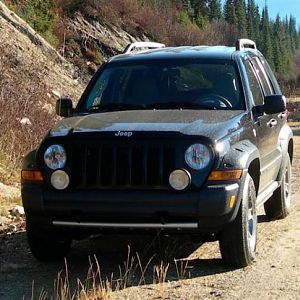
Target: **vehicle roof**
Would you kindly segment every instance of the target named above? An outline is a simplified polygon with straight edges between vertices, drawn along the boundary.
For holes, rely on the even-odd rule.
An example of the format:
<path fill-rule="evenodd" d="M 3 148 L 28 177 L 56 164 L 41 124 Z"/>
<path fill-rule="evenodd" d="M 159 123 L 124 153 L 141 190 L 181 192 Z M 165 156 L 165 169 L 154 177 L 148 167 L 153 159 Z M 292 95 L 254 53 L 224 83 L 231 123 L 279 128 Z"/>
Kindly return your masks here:
<path fill-rule="evenodd" d="M 257 51 L 248 48 L 241 51 L 237 51 L 235 47 L 219 46 L 181 46 L 179 47 L 172 47 L 162 48 L 144 51 L 126 54 L 117 55 L 111 58 L 108 62 L 126 62 L 151 60 L 170 59 L 189 59 L 193 58 L 212 59 L 223 59 L 230 60 L 235 58 L 233 57 L 239 54 L 244 54 L 248 51 L 255 52 Z"/>

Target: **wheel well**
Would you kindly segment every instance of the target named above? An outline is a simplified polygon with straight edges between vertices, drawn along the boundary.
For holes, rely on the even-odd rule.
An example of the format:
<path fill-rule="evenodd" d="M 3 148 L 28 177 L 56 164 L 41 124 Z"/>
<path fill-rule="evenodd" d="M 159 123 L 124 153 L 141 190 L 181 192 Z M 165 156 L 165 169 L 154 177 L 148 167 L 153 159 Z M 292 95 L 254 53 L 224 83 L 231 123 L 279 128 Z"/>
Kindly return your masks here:
<path fill-rule="evenodd" d="M 293 139 L 290 139 L 288 147 L 288 152 L 290 157 L 291 163 L 293 160 Z"/>
<path fill-rule="evenodd" d="M 252 178 L 253 179 L 256 191 L 256 194 L 258 194 L 259 187 L 260 175 L 260 163 L 258 157 L 257 159 L 253 160 L 250 164 L 248 168 L 248 172 Z"/>

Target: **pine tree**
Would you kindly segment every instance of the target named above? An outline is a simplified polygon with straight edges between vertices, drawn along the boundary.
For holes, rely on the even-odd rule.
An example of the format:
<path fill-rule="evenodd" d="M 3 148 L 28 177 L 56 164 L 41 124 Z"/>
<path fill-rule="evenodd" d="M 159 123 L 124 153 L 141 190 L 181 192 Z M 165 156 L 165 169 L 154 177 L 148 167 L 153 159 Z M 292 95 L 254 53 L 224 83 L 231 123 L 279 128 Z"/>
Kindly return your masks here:
<path fill-rule="evenodd" d="M 292 16 L 290 16 L 289 21 L 289 34 L 291 42 L 291 44 L 293 55 L 298 47 L 297 38 L 296 22 L 296 19 Z"/>
<path fill-rule="evenodd" d="M 256 6 L 254 0 L 248 0 L 247 11 L 247 29 L 248 37 L 251 39 L 256 41 L 258 37 L 258 26 L 256 18 Z"/>
<path fill-rule="evenodd" d="M 209 15 L 208 0 L 190 0 L 191 5 L 193 12 L 193 21 L 197 24 L 199 28 L 204 28 L 209 22 Z"/>
<path fill-rule="evenodd" d="M 263 53 L 266 58 L 271 66 L 272 67 L 274 66 L 273 59 L 273 51 L 271 35 L 270 23 L 267 5 L 263 10 L 262 12 L 261 27 L 262 36 L 261 47 Z"/>
<path fill-rule="evenodd" d="M 209 20 L 211 21 L 220 19 L 222 17 L 221 2 L 220 0 L 210 0 L 208 4 L 209 12 Z"/>
<path fill-rule="evenodd" d="M 273 57 L 275 72 L 278 74 L 283 74 L 285 69 L 285 64 L 283 38 L 283 30 L 282 25 L 279 14 L 278 14 L 275 22 L 273 25 Z"/>
<path fill-rule="evenodd" d="M 286 51 L 288 51 L 291 56 L 294 52 L 293 53 L 293 48 L 292 41 L 290 35 L 289 20 L 287 16 L 286 16 L 283 22 L 284 32 L 285 39 L 286 45 L 285 43 Z"/>
<path fill-rule="evenodd" d="M 234 0 L 226 0 L 224 7 L 224 16 L 226 21 L 231 24 L 236 24 L 237 22 L 236 14 L 235 9 Z"/>
<path fill-rule="evenodd" d="M 247 37 L 247 29 L 246 10 L 246 5 L 244 0 L 235 0 L 235 6 L 236 22 L 234 25 L 236 26 L 239 36 L 243 38 Z"/>
<path fill-rule="evenodd" d="M 261 19 L 259 7 L 257 5 L 256 7 L 254 17 L 254 29 L 255 41 L 258 43 L 262 42 L 261 41 L 260 23 L 260 21 Z"/>

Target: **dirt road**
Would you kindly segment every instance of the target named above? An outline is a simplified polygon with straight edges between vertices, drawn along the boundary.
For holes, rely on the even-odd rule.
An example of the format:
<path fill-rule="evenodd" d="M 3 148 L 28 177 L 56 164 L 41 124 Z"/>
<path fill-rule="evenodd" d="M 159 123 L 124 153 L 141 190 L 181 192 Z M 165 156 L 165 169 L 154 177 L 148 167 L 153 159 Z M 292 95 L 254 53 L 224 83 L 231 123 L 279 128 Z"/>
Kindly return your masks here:
<path fill-rule="evenodd" d="M 293 165 L 293 209 L 291 215 L 284 220 L 269 222 L 260 209 L 257 257 L 253 265 L 244 269 L 231 269 L 223 266 L 221 261 L 217 243 L 207 243 L 196 247 L 188 243 L 188 239 L 183 237 L 175 241 L 167 237 L 161 241 L 153 243 L 148 238 L 130 238 L 129 243 L 134 257 L 129 260 L 126 274 L 124 264 L 127 258 L 127 238 L 111 238 L 95 237 L 89 240 L 76 242 L 67 260 L 69 275 L 68 279 L 72 291 L 77 285 L 77 278 L 86 281 L 89 264 L 89 257 L 96 256 L 100 265 L 102 278 L 110 277 L 114 273 L 112 282 L 134 286 L 111 294 L 111 298 L 116 299 L 241 299 L 300 299 L 300 171 L 300 127 L 294 127 L 295 139 L 296 144 Z M 31 255 L 27 245 L 24 231 L 13 235 L 0 235 L 0 299 L 38 299 L 43 289 L 45 298 L 57 294 L 54 283 L 58 273 L 64 269 L 64 262 L 46 264 L 37 262 Z M 153 279 L 157 277 L 154 268 L 159 264 L 162 257 L 165 263 L 158 273 L 163 277 L 166 270 L 166 283 L 153 285 Z M 135 251 L 140 254 L 142 269 L 146 268 L 147 261 L 151 260 L 146 272 L 144 281 Z M 179 270 L 176 269 L 173 259 L 187 256 L 187 260 L 177 264 Z M 143 286 L 136 286 L 140 281 L 147 284 Z M 118 273 L 120 265 L 122 276 Z M 185 247 L 178 247 L 184 243 Z"/>

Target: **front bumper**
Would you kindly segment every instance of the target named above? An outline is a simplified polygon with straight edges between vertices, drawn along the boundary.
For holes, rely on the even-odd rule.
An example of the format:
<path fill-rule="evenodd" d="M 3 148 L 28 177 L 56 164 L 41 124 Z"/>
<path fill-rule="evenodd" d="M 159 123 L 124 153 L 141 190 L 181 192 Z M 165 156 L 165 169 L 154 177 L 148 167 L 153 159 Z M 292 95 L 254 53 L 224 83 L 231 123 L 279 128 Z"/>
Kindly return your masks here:
<path fill-rule="evenodd" d="M 48 189 L 42 184 L 37 184 L 22 182 L 22 198 L 26 214 L 34 221 L 41 225 L 74 229 L 83 228 L 91 231 L 112 229 L 116 230 L 137 229 L 163 229 L 169 231 L 180 230 L 201 231 L 214 233 L 218 231 L 226 224 L 234 220 L 239 206 L 241 195 L 241 187 L 239 182 L 221 185 L 210 185 L 197 190 L 192 190 L 180 192 L 167 190 L 144 190 L 126 191 L 98 190 L 56 191 Z M 229 204 L 233 196 L 237 197 L 235 204 L 231 209 Z"/>

